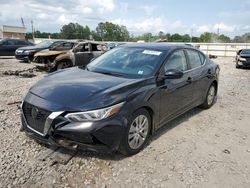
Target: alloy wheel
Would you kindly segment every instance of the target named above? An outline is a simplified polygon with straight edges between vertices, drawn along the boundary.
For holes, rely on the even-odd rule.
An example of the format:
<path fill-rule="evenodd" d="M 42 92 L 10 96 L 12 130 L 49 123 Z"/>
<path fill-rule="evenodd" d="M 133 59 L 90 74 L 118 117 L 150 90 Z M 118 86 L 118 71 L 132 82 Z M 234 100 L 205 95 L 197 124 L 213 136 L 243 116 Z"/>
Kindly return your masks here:
<path fill-rule="evenodd" d="M 138 149 L 145 141 L 147 137 L 149 129 L 149 123 L 148 118 L 144 115 L 140 115 L 136 117 L 132 123 L 129 130 L 128 141 L 129 145 L 131 149 Z"/>
<path fill-rule="evenodd" d="M 213 104 L 211 103 L 213 103 L 216 92 L 215 86 L 213 85 L 212 85 L 209 90 L 207 97 L 207 103 L 209 106 Z"/>

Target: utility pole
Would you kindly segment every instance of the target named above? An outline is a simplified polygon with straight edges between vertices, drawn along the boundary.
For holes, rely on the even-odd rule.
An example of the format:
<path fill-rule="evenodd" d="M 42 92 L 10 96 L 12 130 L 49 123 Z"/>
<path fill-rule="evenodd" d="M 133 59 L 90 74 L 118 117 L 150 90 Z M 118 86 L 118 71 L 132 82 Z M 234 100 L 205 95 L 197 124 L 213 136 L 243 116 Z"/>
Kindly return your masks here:
<path fill-rule="evenodd" d="M 21 17 L 22 26 L 25 28 L 25 26 L 23 18 Z"/>
<path fill-rule="evenodd" d="M 217 30 L 217 34 L 219 37 L 220 33 L 220 28 L 218 26 Z"/>
<path fill-rule="evenodd" d="M 34 34 L 34 29 L 33 24 L 33 20 L 31 20 L 31 26 L 32 32 L 33 42 L 35 37 Z"/>

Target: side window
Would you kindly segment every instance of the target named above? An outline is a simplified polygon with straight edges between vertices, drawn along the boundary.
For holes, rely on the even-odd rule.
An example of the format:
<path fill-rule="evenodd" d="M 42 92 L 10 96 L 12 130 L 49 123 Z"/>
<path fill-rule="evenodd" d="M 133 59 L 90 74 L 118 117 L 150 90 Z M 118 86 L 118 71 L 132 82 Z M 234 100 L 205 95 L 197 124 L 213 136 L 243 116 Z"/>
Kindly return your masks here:
<path fill-rule="evenodd" d="M 26 45 L 26 41 L 17 40 L 17 42 L 16 40 L 17 45 Z"/>
<path fill-rule="evenodd" d="M 168 59 L 164 66 L 165 72 L 168 70 L 172 69 L 176 69 L 180 71 L 186 71 L 187 69 L 187 64 L 185 54 L 183 50 L 180 50 L 176 51 L 172 54 L 171 55 Z"/>
<path fill-rule="evenodd" d="M 14 40 L 7 40 L 9 41 L 5 41 L 7 42 L 6 45 L 12 46 L 16 45 L 16 41 Z"/>
<path fill-rule="evenodd" d="M 74 43 L 64 43 L 64 46 L 62 46 L 66 49 L 71 49 L 73 44 Z"/>
<path fill-rule="evenodd" d="M 201 59 L 199 52 L 198 52 L 194 50 L 187 50 L 187 53 L 189 57 L 191 69 L 201 66 L 203 64 L 203 60 L 202 62 Z"/>
<path fill-rule="evenodd" d="M 204 64 L 205 58 L 205 56 L 201 53 L 199 53 L 200 59 L 201 59 L 201 63 Z"/>

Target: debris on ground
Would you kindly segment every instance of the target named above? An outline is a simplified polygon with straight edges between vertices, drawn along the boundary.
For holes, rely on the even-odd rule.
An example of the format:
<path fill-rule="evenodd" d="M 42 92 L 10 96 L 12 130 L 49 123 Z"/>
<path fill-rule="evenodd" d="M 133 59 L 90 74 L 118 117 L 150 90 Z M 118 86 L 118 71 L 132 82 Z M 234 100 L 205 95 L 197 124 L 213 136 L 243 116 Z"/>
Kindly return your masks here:
<path fill-rule="evenodd" d="M 9 75 L 20 76 L 26 78 L 31 78 L 37 76 L 34 74 L 35 70 L 34 68 L 30 68 L 32 69 L 22 70 L 18 70 L 12 71 L 14 70 L 8 70 L 3 72 L 3 75 Z"/>
<path fill-rule="evenodd" d="M 21 104 L 22 102 L 20 99 L 19 101 L 15 101 L 7 103 L 7 105 L 8 105 Z"/>
<path fill-rule="evenodd" d="M 223 150 L 224 153 L 228 154 L 232 153 L 227 149 Z"/>
<path fill-rule="evenodd" d="M 218 56 L 210 54 L 208 55 L 209 57 L 209 59 L 216 59 Z"/>

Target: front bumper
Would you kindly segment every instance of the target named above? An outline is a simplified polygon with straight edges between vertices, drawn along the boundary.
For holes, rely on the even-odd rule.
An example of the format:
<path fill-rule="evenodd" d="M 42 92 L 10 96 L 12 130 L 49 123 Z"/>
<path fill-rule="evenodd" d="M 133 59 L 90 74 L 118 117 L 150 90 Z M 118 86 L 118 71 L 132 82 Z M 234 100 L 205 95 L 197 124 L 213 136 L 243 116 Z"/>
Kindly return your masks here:
<path fill-rule="evenodd" d="M 20 55 L 15 54 L 15 58 L 19 60 L 27 61 L 31 61 L 32 60 L 32 56 L 28 55 L 24 55 L 18 54 Z"/>
<path fill-rule="evenodd" d="M 113 117 L 103 120 L 96 122 L 69 122 L 64 116 L 65 113 L 59 113 L 60 115 L 51 120 L 47 131 L 43 135 L 30 127 L 27 122 L 23 111 L 21 116 L 22 122 L 22 129 L 30 136 L 37 140 L 46 144 L 52 145 L 59 146 L 71 149 L 77 149 L 97 151 L 107 151 L 111 152 L 117 150 L 120 144 L 121 139 L 126 129 L 126 124 L 127 120 L 125 118 L 118 114 Z"/>
<path fill-rule="evenodd" d="M 39 67 L 44 67 L 45 68 L 49 67 L 49 65 L 44 63 L 40 63 L 32 62 L 32 65 Z"/>
<path fill-rule="evenodd" d="M 237 62 L 239 66 L 246 67 L 250 67 L 250 61 L 239 61 Z"/>

